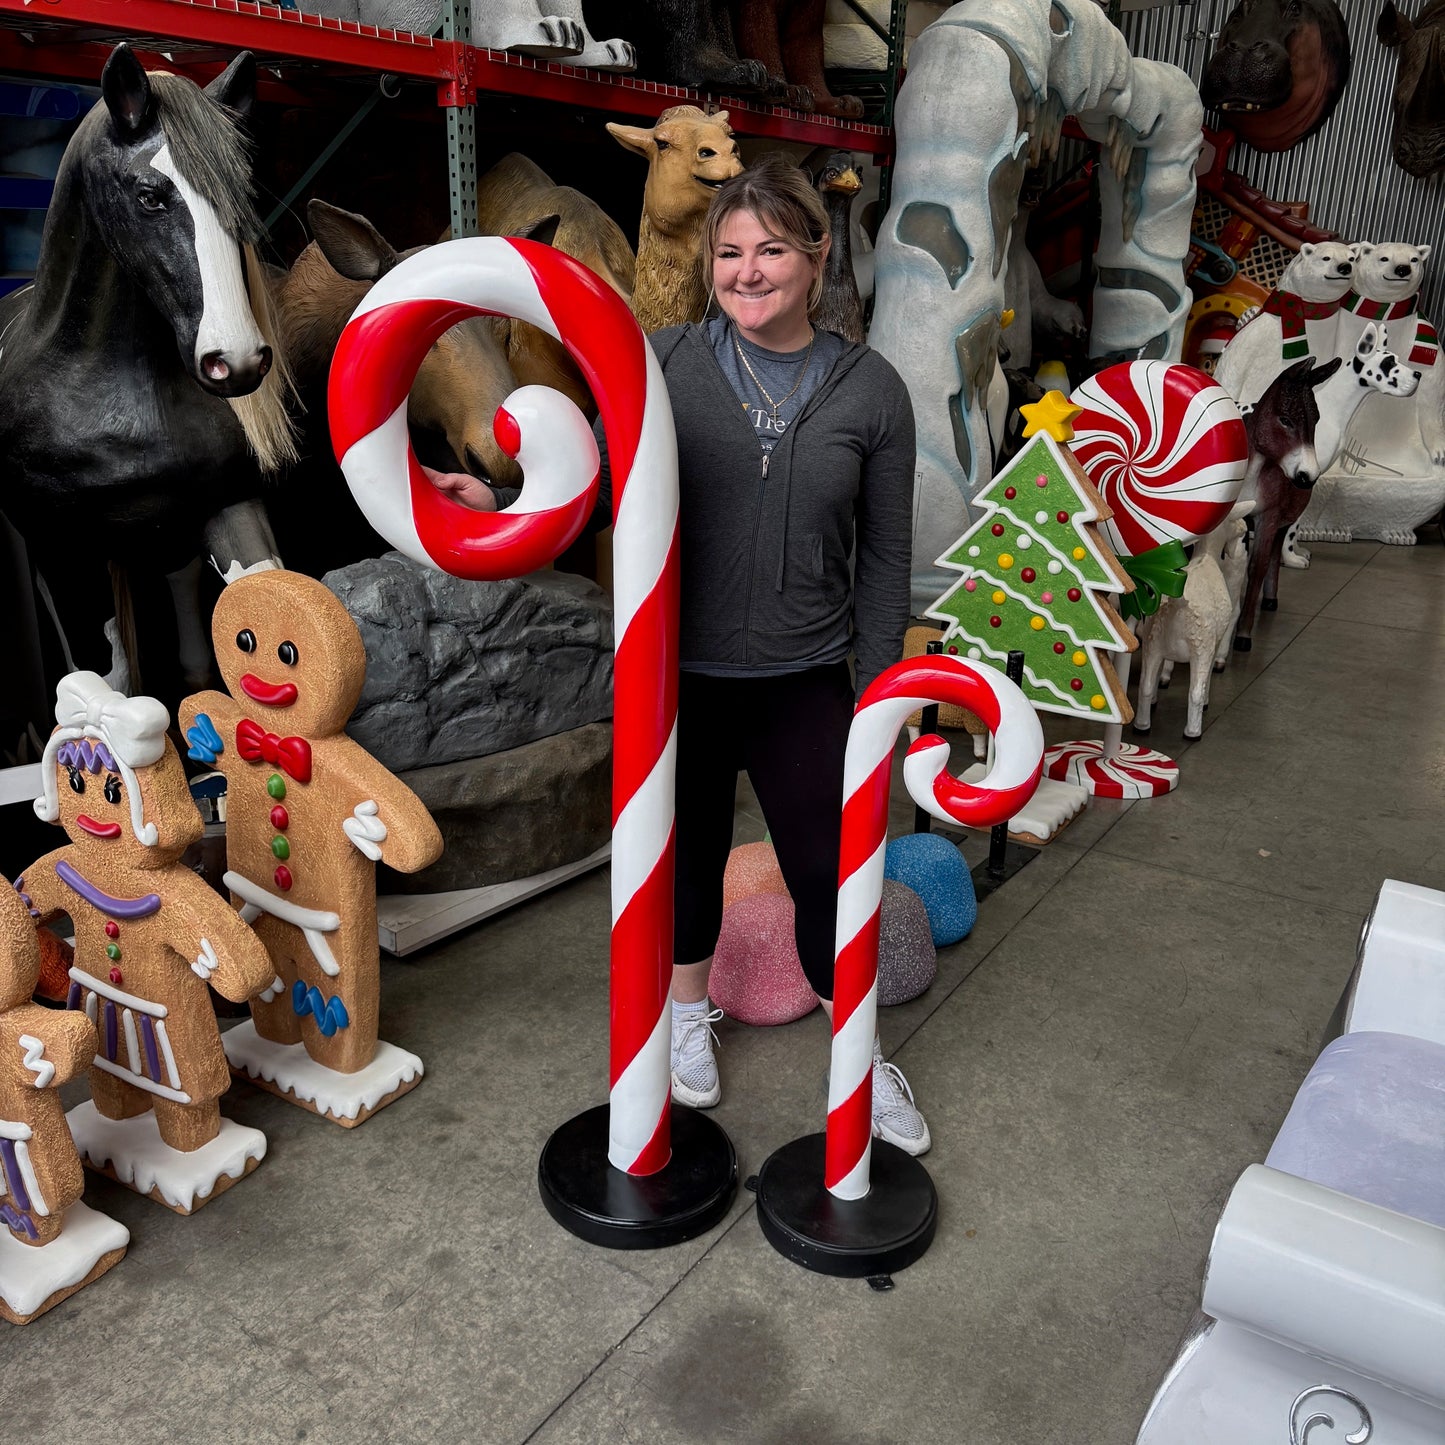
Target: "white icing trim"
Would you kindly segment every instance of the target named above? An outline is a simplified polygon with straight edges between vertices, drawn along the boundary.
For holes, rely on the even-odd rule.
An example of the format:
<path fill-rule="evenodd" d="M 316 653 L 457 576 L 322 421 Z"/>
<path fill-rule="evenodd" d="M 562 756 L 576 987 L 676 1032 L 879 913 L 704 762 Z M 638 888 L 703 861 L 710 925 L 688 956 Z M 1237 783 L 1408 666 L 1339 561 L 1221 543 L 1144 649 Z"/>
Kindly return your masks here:
<path fill-rule="evenodd" d="M 31 1204 L 33 1211 L 42 1217 L 48 1217 L 51 1212 L 40 1188 L 26 1142 L 16 1140 L 15 1149 L 17 1160 Z"/>
<path fill-rule="evenodd" d="M 252 1160 L 259 1162 L 266 1155 L 267 1143 L 264 1134 L 222 1116 L 217 1135 L 194 1150 L 180 1151 L 164 1142 L 153 1110 L 125 1120 L 112 1120 L 98 1113 L 92 1101 L 85 1101 L 68 1112 L 67 1119 L 78 1150 L 93 1167 L 109 1167 L 118 1181 L 145 1195 L 155 1190 L 170 1207 L 188 1211 L 211 1196 L 222 1178 L 241 1179 Z"/>
<path fill-rule="evenodd" d="M 179 1091 L 180 1085 L 180 1080 L 170 1041 L 164 1023 L 158 1022 L 155 1027 L 157 1038 L 166 1063 L 168 1076 L 170 1080 L 172 1088 Z"/>
<path fill-rule="evenodd" d="M 92 1025 L 98 1025 L 98 995 L 93 989 L 86 992 L 85 1003 L 85 1012 Z"/>
<path fill-rule="evenodd" d="M 425 1073 L 421 1059 L 387 1042 L 379 1040 L 371 1063 L 355 1073 L 339 1073 L 311 1059 L 302 1043 L 284 1044 L 261 1038 L 252 1019 L 244 1020 L 222 1035 L 223 1046 L 232 1069 L 276 1085 L 278 1089 L 304 1103 L 313 1104 L 317 1112 L 338 1119 L 354 1119 L 361 1111 L 374 1109 L 384 1099 Z"/>
<path fill-rule="evenodd" d="M 271 1003 L 281 994 L 285 992 L 286 985 L 281 977 L 278 975 L 273 978 L 273 982 L 258 995 L 259 1000 L 264 1003 Z"/>
<path fill-rule="evenodd" d="M 207 938 L 201 937 L 199 955 L 191 965 L 191 971 L 204 981 L 208 982 L 219 967 L 219 961 L 214 947 Z"/>
<path fill-rule="evenodd" d="M 92 1060 L 93 1066 L 102 1070 L 127 1083 L 171 1101 L 183 1104 L 193 1103 L 191 1097 L 187 1094 L 151 1080 L 139 1074 L 135 1074 L 97 1053 Z"/>
<path fill-rule="evenodd" d="M 297 928 L 302 932 L 315 960 L 328 977 L 336 977 L 341 972 L 324 935 L 340 928 L 340 917 L 333 912 L 305 908 L 275 895 L 237 872 L 226 871 L 222 883 L 246 903 L 242 911 L 243 920 L 250 922 L 262 913 L 272 916 Z M 247 909 L 256 910 L 247 917 Z"/>
<path fill-rule="evenodd" d="M 125 1008 L 122 1012 L 122 1019 L 129 1066 L 132 1072 L 141 1073 L 138 1043 L 133 1011 Z"/>
<path fill-rule="evenodd" d="M 77 1201 L 64 1212 L 60 1232 L 49 1244 L 39 1247 L 15 1240 L 7 1230 L 0 1229 L 0 1296 L 14 1313 L 23 1317 L 37 1313 L 53 1295 L 82 1282 L 108 1253 L 124 1249 L 130 1238 L 125 1227 Z"/>
<path fill-rule="evenodd" d="M 24 1141 L 32 1137 L 32 1131 L 29 1126 L 22 1122 L 0 1119 L 0 1139 L 6 1139 L 12 1141 Z"/>
<path fill-rule="evenodd" d="M 72 966 L 69 971 L 70 978 L 95 994 L 102 996 L 111 1001 L 156 1019 L 166 1018 L 168 1011 L 166 1006 L 146 1000 L 107 983 L 103 983 L 76 966 Z M 96 1016 L 91 1011 L 92 1022 Z M 89 1003 L 86 1012 L 90 1012 Z"/>
<path fill-rule="evenodd" d="M 23 1067 L 37 1076 L 34 1082 L 35 1089 L 43 1089 L 49 1086 L 56 1072 L 55 1065 L 44 1057 L 45 1047 L 43 1041 L 33 1035 L 21 1034 L 17 1040 L 21 1050 Z"/>

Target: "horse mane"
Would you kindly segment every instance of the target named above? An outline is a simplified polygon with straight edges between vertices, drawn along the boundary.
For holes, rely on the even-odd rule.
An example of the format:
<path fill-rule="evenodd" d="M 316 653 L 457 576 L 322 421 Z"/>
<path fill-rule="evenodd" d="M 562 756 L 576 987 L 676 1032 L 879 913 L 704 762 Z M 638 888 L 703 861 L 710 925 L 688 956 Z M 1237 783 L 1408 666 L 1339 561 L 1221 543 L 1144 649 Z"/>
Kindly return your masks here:
<path fill-rule="evenodd" d="M 191 80 L 164 72 L 149 72 L 148 77 L 156 100 L 159 119 L 172 157 L 181 175 L 214 209 L 225 230 L 243 244 L 259 241 L 263 231 L 254 206 L 251 143 L 240 127 L 240 117 L 211 98 Z"/>
<path fill-rule="evenodd" d="M 264 340 L 272 349 L 272 367 L 259 388 L 249 395 L 227 400 L 244 431 L 248 443 L 263 473 L 275 474 L 298 461 L 297 423 L 292 409 L 301 407 L 289 361 L 282 343 L 282 329 L 272 298 L 270 277 L 254 246 L 248 243 L 243 246 L 246 282 L 253 315 Z"/>
<path fill-rule="evenodd" d="M 264 232 L 255 208 L 250 141 L 240 127 L 240 117 L 217 102 L 189 80 L 163 72 L 148 73 L 160 120 L 174 164 L 187 183 L 213 207 L 223 227 L 242 247 L 246 282 L 251 309 L 261 335 L 272 351 L 272 367 L 255 393 L 227 400 L 263 473 L 272 474 L 299 460 L 292 406 L 297 400 L 293 377 L 284 349 L 264 266 L 255 249 Z"/>

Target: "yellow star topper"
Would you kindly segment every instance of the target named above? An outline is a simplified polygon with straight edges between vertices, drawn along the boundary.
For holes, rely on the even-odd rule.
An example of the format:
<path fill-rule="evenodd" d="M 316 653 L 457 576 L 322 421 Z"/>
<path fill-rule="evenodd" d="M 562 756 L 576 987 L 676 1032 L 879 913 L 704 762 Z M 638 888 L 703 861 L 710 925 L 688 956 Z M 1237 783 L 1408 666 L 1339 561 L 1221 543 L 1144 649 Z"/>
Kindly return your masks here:
<path fill-rule="evenodd" d="M 1072 421 L 1083 409 L 1069 401 L 1062 392 L 1051 390 L 1039 402 L 1022 405 L 1019 410 L 1026 423 L 1023 432 L 1023 437 L 1027 438 L 1042 432 L 1049 435 L 1059 442 L 1066 443 L 1074 437 Z"/>

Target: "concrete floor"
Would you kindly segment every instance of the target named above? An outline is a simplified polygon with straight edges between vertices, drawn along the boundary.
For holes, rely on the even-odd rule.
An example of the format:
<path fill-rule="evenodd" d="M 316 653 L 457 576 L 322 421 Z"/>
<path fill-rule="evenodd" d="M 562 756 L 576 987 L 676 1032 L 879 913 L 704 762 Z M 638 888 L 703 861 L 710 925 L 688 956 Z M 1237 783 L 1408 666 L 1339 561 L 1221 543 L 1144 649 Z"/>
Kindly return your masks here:
<path fill-rule="evenodd" d="M 984 905 L 973 937 L 943 953 L 933 989 L 881 1018 L 885 1046 L 906 1071 L 931 1122 L 941 1221 L 934 1248 L 886 1294 L 796 1269 L 763 1241 L 747 1191 L 713 1234 L 665 1252 L 616 1254 L 585 1246 L 550 1221 L 536 1196 L 536 1157 L 553 1127 L 605 1096 L 608 876 L 595 873 L 384 972 L 383 1033 L 426 1059 L 424 1085 L 353 1133 L 238 1083 L 224 1108 L 269 1135 L 270 1154 L 257 1173 L 189 1220 L 97 1179 L 86 1199 L 132 1229 L 131 1253 L 108 1277 L 0 1345 L 0 1389 L 9 1440 L 60 1441 L 116 1431 L 128 1441 L 746 1442 L 756 1445 L 966 1441 L 983 1445 L 1127 1445 L 1195 1307 L 1213 1224 L 1235 1178 L 1266 1151 L 1348 976 L 1360 920 L 1385 875 L 1440 887 L 1445 767 L 1437 718 L 1445 701 L 1445 549 L 1318 546 L 1313 569 L 1283 577 L 1283 610 L 1262 619 L 1254 649 L 1216 680 L 1204 739 L 1183 744 L 1184 674 L 1162 698 L 1151 741 L 1182 759 L 1183 786 L 1165 801 L 1097 805 Z M 781 1030 L 722 1024 L 723 1123 L 749 1175 L 777 1144 L 822 1126 L 827 1037 L 819 1013 Z M 747 789 L 740 790 L 738 841 L 762 836 Z M 894 815 L 905 829 L 912 811 L 896 782 Z"/>

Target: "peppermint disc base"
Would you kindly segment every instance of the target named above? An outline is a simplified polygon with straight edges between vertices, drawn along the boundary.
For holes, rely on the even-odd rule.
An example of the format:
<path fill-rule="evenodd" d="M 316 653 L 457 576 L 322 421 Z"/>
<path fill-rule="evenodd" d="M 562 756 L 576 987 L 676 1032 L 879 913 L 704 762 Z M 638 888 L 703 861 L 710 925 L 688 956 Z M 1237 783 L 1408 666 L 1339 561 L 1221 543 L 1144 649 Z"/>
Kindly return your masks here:
<path fill-rule="evenodd" d="M 1099 738 L 1062 743 L 1048 750 L 1044 758 L 1044 776 L 1051 779 L 1076 784 L 1095 796 L 1129 800 L 1162 796 L 1174 790 L 1179 782 L 1178 764 L 1165 754 L 1132 743 L 1122 743 L 1112 757 L 1103 757 L 1104 741 Z"/>
<path fill-rule="evenodd" d="M 813 1271 L 839 1277 L 860 1278 L 890 1274 L 915 1262 L 927 1251 L 934 1237 L 938 1216 L 937 1194 L 926 1168 L 902 1150 L 880 1138 L 872 1140 L 869 1193 L 860 1200 L 835 1198 L 824 1185 L 826 1135 L 821 1132 L 794 1140 L 775 1151 L 763 1164 L 757 1179 L 758 1220 L 768 1241 L 791 1261 Z"/>
<path fill-rule="evenodd" d="M 690 1108 L 671 1105 L 671 1160 L 653 1175 L 632 1176 L 608 1163 L 609 1105 L 603 1104 L 579 1114 L 556 1130 L 545 1145 L 538 1165 L 538 1182 L 544 1206 L 559 1224 L 588 1243 L 614 1249 L 656 1248 L 680 1243 L 706 1232 L 724 1218 L 737 1192 L 737 1157 L 728 1135 L 709 1116 Z"/>

